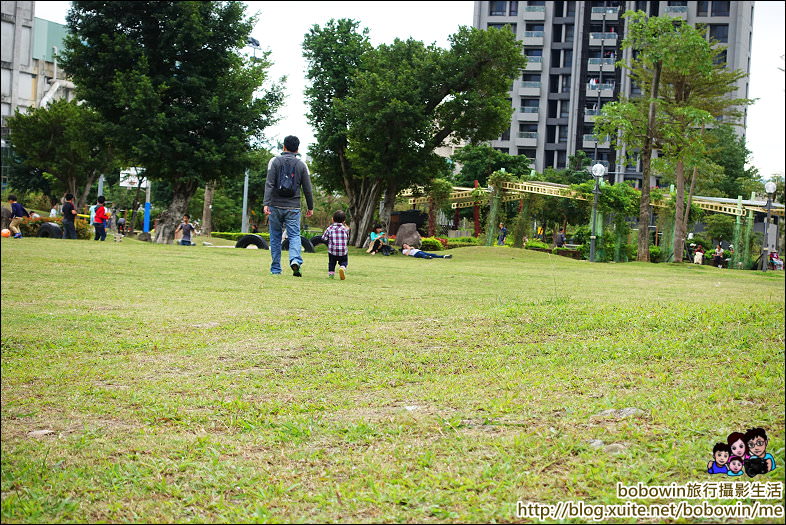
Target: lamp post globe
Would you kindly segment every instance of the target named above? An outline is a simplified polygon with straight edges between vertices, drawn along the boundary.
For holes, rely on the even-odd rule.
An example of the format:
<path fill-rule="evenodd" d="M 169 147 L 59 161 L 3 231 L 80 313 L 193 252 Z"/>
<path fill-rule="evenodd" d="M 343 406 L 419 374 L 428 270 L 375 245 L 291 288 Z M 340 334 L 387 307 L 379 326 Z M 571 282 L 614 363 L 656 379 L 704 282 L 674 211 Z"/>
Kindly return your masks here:
<path fill-rule="evenodd" d="M 776 190 L 776 185 L 773 181 L 768 181 L 765 185 L 765 192 L 769 195 L 774 194 Z"/>

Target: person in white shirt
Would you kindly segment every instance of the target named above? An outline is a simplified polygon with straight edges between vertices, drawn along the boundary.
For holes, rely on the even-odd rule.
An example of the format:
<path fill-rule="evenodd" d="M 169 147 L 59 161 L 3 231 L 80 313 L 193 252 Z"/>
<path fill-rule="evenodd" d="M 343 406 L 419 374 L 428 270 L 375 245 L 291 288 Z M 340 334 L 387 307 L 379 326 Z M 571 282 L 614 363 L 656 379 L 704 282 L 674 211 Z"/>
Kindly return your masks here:
<path fill-rule="evenodd" d="M 413 247 L 406 243 L 403 243 L 402 248 L 402 254 L 410 256 L 417 258 L 428 259 L 438 258 L 451 259 L 452 255 L 450 254 L 446 255 L 442 255 L 425 252 L 419 249 Z"/>

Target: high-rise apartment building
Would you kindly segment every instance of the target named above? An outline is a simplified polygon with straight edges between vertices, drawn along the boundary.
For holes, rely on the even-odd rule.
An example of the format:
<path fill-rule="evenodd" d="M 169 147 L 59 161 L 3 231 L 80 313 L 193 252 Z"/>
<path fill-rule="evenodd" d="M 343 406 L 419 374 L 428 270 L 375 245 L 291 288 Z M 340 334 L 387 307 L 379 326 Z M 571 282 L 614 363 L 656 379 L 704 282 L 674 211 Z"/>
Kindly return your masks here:
<path fill-rule="evenodd" d="M 621 43 L 625 36 L 625 22 L 622 16 L 626 10 L 641 10 L 652 16 L 666 15 L 681 18 L 692 24 L 706 24 L 708 35 L 728 46 L 725 57 L 729 68 L 749 72 L 754 1 L 535 1 L 475 1 L 474 26 L 482 29 L 509 27 L 523 43 L 529 62 L 521 77 L 514 81 L 510 95 L 514 110 L 510 129 L 490 144 L 498 150 L 515 155 L 525 155 L 534 160 L 534 168 L 541 172 L 545 167 L 565 168 L 570 155 L 582 149 L 591 158 L 608 163 L 610 181 L 632 180 L 638 186 L 641 181 L 640 167 L 627 163 L 625 151 L 615 151 L 611 141 L 596 142 L 593 132 L 594 120 L 603 105 L 620 97 L 640 95 L 640 89 L 632 84 L 627 71 L 614 65 L 617 60 L 630 58 L 630 50 L 622 50 Z M 746 97 L 748 93 L 748 78 L 739 81 L 735 97 Z"/>
<path fill-rule="evenodd" d="M 58 67 L 56 54 L 62 51 L 63 41 L 67 33 L 67 26 L 35 17 L 35 1 L 3 1 L 0 15 L 2 46 L 0 93 L 0 135 L 3 161 L 1 181 L 4 189 L 8 165 L 6 157 L 9 153 L 7 141 L 9 133 L 5 120 L 18 110 L 23 113 L 32 108 L 45 106 L 53 100 L 60 98 L 73 99 L 74 85 L 67 79 L 63 69 Z"/>

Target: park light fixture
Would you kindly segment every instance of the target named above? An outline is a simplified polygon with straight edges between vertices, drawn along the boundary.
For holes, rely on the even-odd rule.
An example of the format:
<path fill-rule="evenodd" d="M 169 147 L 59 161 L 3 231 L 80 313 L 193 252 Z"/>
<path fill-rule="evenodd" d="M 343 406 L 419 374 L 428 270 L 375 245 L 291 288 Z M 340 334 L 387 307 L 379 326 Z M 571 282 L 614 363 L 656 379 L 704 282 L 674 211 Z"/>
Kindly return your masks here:
<path fill-rule="evenodd" d="M 767 213 L 764 225 L 764 235 L 761 258 L 761 269 L 766 272 L 768 270 L 769 262 L 769 245 L 768 228 L 770 221 L 772 203 L 776 189 L 776 184 L 769 180 L 765 185 L 765 191 L 767 195 L 766 209 Z"/>
<path fill-rule="evenodd" d="M 597 210 L 598 196 L 600 192 L 600 180 L 606 175 L 606 168 L 602 163 L 596 162 L 590 169 L 592 175 L 595 180 L 595 186 L 593 190 L 594 197 L 593 202 L 591 225 L 590 248 L 590 262 L 595 262 L 596 240 L 596 222 Z"/>

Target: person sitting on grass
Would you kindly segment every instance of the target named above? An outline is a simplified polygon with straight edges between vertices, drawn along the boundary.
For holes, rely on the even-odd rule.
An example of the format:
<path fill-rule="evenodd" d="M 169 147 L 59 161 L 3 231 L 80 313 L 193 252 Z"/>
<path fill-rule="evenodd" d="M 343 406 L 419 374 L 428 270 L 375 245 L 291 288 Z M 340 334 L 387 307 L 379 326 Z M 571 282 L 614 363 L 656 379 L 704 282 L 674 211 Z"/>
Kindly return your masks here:
<path fill-rule="evenodd" d="M 412 256 L 416 258 L 429 259 L 437 258 L 452 259 L 452 254 L 445 255 L 441 255 L 425 252 L 413 247 L 406 243 L 402 243 L 402 253 L 405 255 Z"/>
<path fill-rule="evenodd" d="M 770 252 L 770 262 L 773 266 L 774 270 L 782 270 L 784 269 L 784 265 L 783 261 L 779 256 L 777 252 Z"/>
<path fill-rule="evenodd" d="M 387 233 L 383 229 L 381 225 L 375 225 L 372 232 L 369 234 L 370 238 L 370 243 L 368 248 L 367 253 L 371 253 L 371 255 L 375 255 L 383 246 L 387 245 L 388 241 Z"/>

